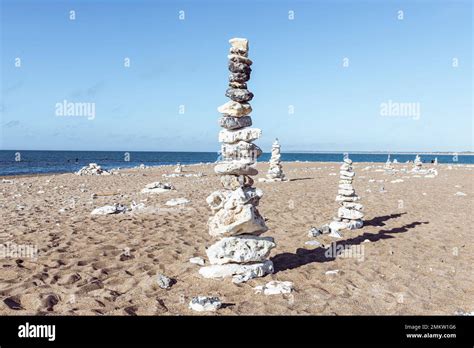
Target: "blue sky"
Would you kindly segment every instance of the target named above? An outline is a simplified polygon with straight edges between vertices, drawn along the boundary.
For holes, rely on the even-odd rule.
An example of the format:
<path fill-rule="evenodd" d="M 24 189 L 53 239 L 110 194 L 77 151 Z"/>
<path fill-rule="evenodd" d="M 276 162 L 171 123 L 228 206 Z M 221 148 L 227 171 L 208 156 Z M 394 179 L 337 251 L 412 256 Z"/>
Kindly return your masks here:
<path fill-rule="evenodd" d="M 263 129 L 263 137 L 256 142 L 267 152 L 275 136 L 280 139 L 283 151 L 473 151 L 472 102 L 472 1 L 328 1 L 142 1 L 47 1 L 1 0 L 1 60 L 0 149 L 24 150 L 217 151 L 218 115 L 216 108 L 226 101 L 228 40 L 233 37 L 247 37 L 250 42 L 249 56 L 254 62 L 249 88 L 255 95 L 252 105 L 254 126 Z M 64 102 L 95 103 L 95 117 L 60 117 L 55 114 L 57 103 Z M 419 115 L 381 115 L 381 103 L 413 103 L 419 107 Z M 124 60 L 130 57 L 130 67 L 124 67 Z M 21 67 L 15 67 L 16 58 L 21 58 Z M 71 10 L 75 11 L 75 21 L 69 18 Z M 289 20 L 289 11 L 294 11 L 294 20 Z M 185 19 L 179 20 L 180 11 L 184 11 Z M 184 113 L 180 113 L 180 105 L 184 105 Z"/>

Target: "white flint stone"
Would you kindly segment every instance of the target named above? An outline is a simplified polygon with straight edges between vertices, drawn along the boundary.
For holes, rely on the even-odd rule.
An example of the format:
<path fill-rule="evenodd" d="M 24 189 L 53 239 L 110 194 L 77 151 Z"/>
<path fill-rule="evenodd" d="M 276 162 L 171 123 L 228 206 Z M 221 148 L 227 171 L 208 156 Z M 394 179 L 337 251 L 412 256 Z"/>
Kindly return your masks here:
<path fill-rule="evenodd" d="M 152 182 L 154 183 L 147 184 L 144 189 L 142 189 L 141 193 L 161 193 L 168 192 L 172 190 L 174 190 L 174 186 L 170 184 L 166 183 L 156 182 Z"/>
<path fill-rule="evenodd" d="M 290 293 L 293 289 L 293 283 L 289 281 L 271 281 L 267 283 L 267 284 L 259 286 L 254 287 L 255 293 L 262 293 L 262 291 L 264 295 L 287 294 Z"/>
<path fill-rule="evenodd" d="M 241 205 L 250 203 L 255 206 L 257 206 L 260 198 L 264 195 L 261 189 L 249 187 L 239 187 L 233 191 L 227 190 L 222 190 L 216 191 L 212 193 L 207 197 L 206 201 L 210 207 L 213 212 L 216 212 L 223 208 L 227 210 L 233 209 Z"/>
<path fill-rule="evenodd" d="M 342 205 L 347 208 L 351 209 L 360 210 L 358 211 L 363 210 L 363 205 L 359 203 L 351 202 L 342 202 Z"/>
<path fill-rule="evenodd" d="M 233 209 L 228 210 L 224 209 L 219 210 L 214 216 L 210 218 L 208 223 L 209 229 L 210 236 L 230 236 L 242 234 L 251 234 L 258 235 L 268 230 L 268 229 L 263 218 L 252 204 L 247 204 L 243 205 L 240 205 Z"/>
<path fill-rule="evenodd" d="M 348 229 L 353 230 L 355 229 L 359 229 L 363 227 L 363 221 L 361 220 L 352 220 L 347 223 L 347 225 Z"/>
<path fill-rule="evenodd" d="M 237 263 L 244 263 L 265 261 L 270 252 L 276 245 L 271 237 L 260 237 L 243 235 L 236 237 L 229 237 L 221 239 L 206 250 L 207 255 L 211 264 L 216 265 L 216 264 Z"/>
<path fill-rule="evenodd" d="M 222 304 L 218 297 L 197 296 L 199 297 L 193 297 L 189 304 L 189 308 L 193 310 L 201 312 L 204 311 L 215 311 L 221 308 Z"/>
<path fill-rule="evenodd" d="M 344 207 L 340 207 L 338 210 L 338 217 L 344 218 L 352 220 L 360 219 L 364 217 L 364 214 L 361 212 L 357 210 L 353 209 L 348 209 Z"/>
<path fill-rule="evenodd" d="M 349 196 L 353 195 L 355 192 L 355 190 L 353 189 L 349 190 L 343 189 L 339 189 L 338 191 L 338 195 Z"/>
<path fill-rule="evenodd" d="M 330 230 L 333 231 L 337 231 L 348 228 L 347 227 L 347 224 L 345 222 L 337 221 L 331 221 L 329 225 Z"/>
<path fill-rule="evenodd" d="M 339 202 L 344 202 L 342 201 L 351 202 L 355 202 L 360 200 L 360 198 L 359 197 L 355 195 L 351 196 L 343 196 L 340 195 L 336 196 L 336 201 Z"/>
<path fill-rule="evenodd" d="M 248 40 L 244 38 L 233 38 L 229 40 L 229 44 L 230 43 L 232 47 L 246 51 L 248 51 Z"/>
<path fill-rule="evenodd" d="M 218 107 L 218 112 L 219 112 L 226 115 L 237 117 L 245 116 L 250 114 L 252 110 L 252 108 L 250 104 L 246 103 L 241 103 L 233 101 L 230 101 Z"/>
<path fill-rule="evenodd" d="M 230 130 L 224 129 L 219 132 L 219 142 L 228 143 L 235 143 L 239 141 L 250 142 L 256 140 L 261 137 L 262 131 L 257 128 L 243 128 L 236 130 Z"/>
<path fill-rule="evenodd" d="M 237 264 L 233 263 L 221 265 L 213 265 L 200 268 L 199 272 L 203 277 L 208 278 L 224 278 L 233 276 L 233 282 L 238 283 L 244 282 L 250 279 L 258 277 L 262 277 L 267 274 L 274 273 L 273 262 L 269 260 L 267 260 L 261 263 L 247 264 Z"/>
<path fill-rule="evenodd" d="M 189 259 L 189 262 L 193 264 L 197 264 L 203 266 L 205 265 L 205 260 L 203 258 L 199 257 L 193 257 Z"/>
<path fill-rule="evenodd" d="M 221 154 L 223 158 L 223 161 L 235 160 L 239 160 L 248 163 L 254 163 L 258 157 L 262 154 L 262 150 L 256 145 L 252 143 L 245 141 L 239 141 L 232 144 L 222 144 L 221 149 Z"/>
<path fill-rule="evenodd" d="M 215 166 L 214 170 L 216 174 L 225 175 L 258 175 L 258 170 L 250 165 L 247 161 L 228 161 L 226 162 L 221 162 Z"/>
<path fill-rule="evenodd" d="M 348 177 L 350 178 L 354 177 L 355 173 L 356 172 L 341 170 L 340 173 L 341 176 Z"/>
<path fill-rule="evenodd" d="M 95 209 L 90 213 L 93 215 L 105 215 L 112 214 L 123 213 L 127 211 L 126 207 L 120 204 L 116 204 L 112 205 L 109 205 L 101 207 Z"/>
<path fill-rule="evenodd" d="M 169 289 L 172 285 L 173 280 L 170 278 L 162 274 L 158 274 L 157 277 L 157 282 L 159 287 L 163 289 Z"/>
<path fill-rule="evenodd" d="M 340 183 L 339 186 L 340 189 L 349 190 L 353 190 L 353 188 L 352 184 L 348 184 Z"/>
<path fill-rule="evenodd" d="M 172 199 L 166 202 L 165 205 L 169 206 L 173 206 L 182 205 L 189 203 L 189 202 L 190 201 L 185 198 L 175 198 L 177 199 Z"/>

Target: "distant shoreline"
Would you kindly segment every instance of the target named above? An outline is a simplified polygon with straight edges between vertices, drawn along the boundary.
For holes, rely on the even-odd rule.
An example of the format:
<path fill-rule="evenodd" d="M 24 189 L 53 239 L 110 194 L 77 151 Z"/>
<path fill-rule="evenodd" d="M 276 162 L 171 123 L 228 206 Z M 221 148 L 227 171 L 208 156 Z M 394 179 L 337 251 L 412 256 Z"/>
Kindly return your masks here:
<path fill-rule="evenodd" d="M 282 151 L 282 154 L 286 153 L 289 154 L 342 154 L 346 153 L 351 154 L 360 154 L 389 155 L 387 154 L 396 155 L 396 154 L 403 155 L 454 155 L 454 154 L 466 156 L 474 156 L 474 151 L 434 151 L 428 152 L 418 151 L 407 151 L 409 152 L 401 151 L 308 151 L 293 150 L 291 151 Z M 156 152 L 169 153 L 217 153 L 219 150 L 211 151 L 187 151 L 181 150 L 177 151 L 167 150 L 32 150 L 10 149 L 0 149 L 0 152 L 4 151 L 25 152 L 27 151 L 32 152 L 117 152 L 122 153 L 126 152 L 133 153 L 152 153 Z"/>
<path fill-rule="evenodd" d="M 75 171 L 64 171 L 60 172 L 36 173 L 6 174 L 0 174 L 0 184 L 2 183 L 1 180 L 5 179 L 26 178 L 30 177 L 49 176 L 62 175 L 75 174 Z M 119 167 L 106 169 L 110 171 L 118 172 L 127 171 L 165 168 L 167 167 L 172 168 L 176 167 L 176 164 L 158 164 L 156 165 L 149 165 L 145 168 L 131 167 Z M 320 165 L 330 165 L 339 162 L 325 161 L 307 161 L 292 160 L 288 161 L 282 161 L 282 165 L 289 164 L 297 164 Z M 197 166 L 214 166 L 217 162 L 198 163 L 182 164 L 183 168 Z M 439 163 L 438 166 L 474 166 L 474 164 L 466 163 Z M 380 165 L 384 162 L 375 162 L 363 161 L 361 162 L 354 162 L 355 164 L 362 165 Z M 400 166 L 413 165 L 412 161 L 408 163 L 404 162 L 392 163 L 393 166 Z M 424 165 L 434 165 L 431 163 L 427 162 L 423 162 Z M 269 161 L 259 161 L 257 162 L 267 164 Z"/>

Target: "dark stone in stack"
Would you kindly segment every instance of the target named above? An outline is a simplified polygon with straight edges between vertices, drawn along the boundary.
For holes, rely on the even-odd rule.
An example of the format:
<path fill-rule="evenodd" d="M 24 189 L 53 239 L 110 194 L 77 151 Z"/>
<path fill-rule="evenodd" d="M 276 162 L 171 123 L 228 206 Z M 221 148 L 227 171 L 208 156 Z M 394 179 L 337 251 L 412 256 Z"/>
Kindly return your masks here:
<path fill-rule="evenodd" d="M 247 89 L 240 89 L 228 88 L 225 95 L 234 101 L 239 102 L 247 102 L 253 99 L 253 93 L 248 91 Z"/>
<path fill-rule="evenodd" d="M 251 69 L 249 65 L 243 63 L 237 62 L 229 61 L 228 66 L 229 70 L 234 73 L 242 73 L 249 74 L 250 76 Z"/>
<path fill-rule="evenodd" d="M 247 82 L 250 78 L 250 73 L 231 73 L 229 76 L 229 82 L 237 82 L 242 83 Z"/>
<path fill-rule="evenodd" d="M 252 125 L 252 120 L 250 116 L 237 117 L 229 116 L 225 116 L 225 115 L 219 119 L 219 125 L 222 127 L 230 130 L 244 128 L 242 127 L 247 127 Z"/>
<path fill-rule="evenodd" d="M 245 50 L 244 50 L 237 48 L 231 47 L 229 51 L 232 54 L 239 55 L 244 57 L 248 57 L 248 52 Z"/>

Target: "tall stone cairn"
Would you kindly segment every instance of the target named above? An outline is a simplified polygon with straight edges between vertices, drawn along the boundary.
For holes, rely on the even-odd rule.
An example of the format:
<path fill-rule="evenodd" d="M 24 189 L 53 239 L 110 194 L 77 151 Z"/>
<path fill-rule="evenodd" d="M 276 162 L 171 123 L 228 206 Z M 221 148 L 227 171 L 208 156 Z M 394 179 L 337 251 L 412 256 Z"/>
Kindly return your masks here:
<path fill-rule="evenodd" d="M 363 208 L 362 204 L 357 203 L 360 199 L 358 195 L 356 194 L 352 184 L 355 174 L 352 167 L 352 160 L 345 158 L 344 162 L 340 168 L 340 176 L 338 193 L 336 200 L 340 205 L 337 216 L 329 225 L 330 229 L 333 231 L 337 231 L 343 229 L 355 229 L 360 228 L 364 225 L 362 219 L 364 215 L 362 212 Z"/>
<path fill-rule="evenodd" d="M 271 249 L 276 246 L 272 237 L 259 237 L 262 233 L 268 230 L 264 219 L 257 210 L 258 203 L 263 194 L 261 190 L 253 187 L 254 180 L 250 178 L 259 172 L 252 166 L 263 151 L 252 142 L 261 137 L 261 129 L 251 128 L 252 120 L 249 115 L 252 109 L 248 102 L 253 99 L 253 93 L 247 90 L 247 82 L 250 78 L 252 61 L 248 57 L 248 39 L 234 38 L 228 41 L 231 44 L 228 67 L 230 71 L 229 78 L 229 86 L 225 95 L 232 100 L 217 108 L 222 115 L 218 124 L 223 128 L 218 135 L 221 143 L 221 159 L 215 167 L 215 172 L 220 175 L 220 179 L 223 189 L 211 193 L 206 200 L 214 214 L 208 221 L 209 234 L 220 239 L 205 251 L 211 265 L 200 268 L 199 273 L 206 278 L 217 278 L 232 277 L 234 283 L 240 283 L 256 277 L 260 277 L 273 272 L 273 262 L 267 259 Z"/>
<path fill-rule="evenodd" d="M 282 170 L 281 160 L 281 156 L 280 152 L 281 146 L 278 141 L 278 138 L 276 138 L 272 146 L 271 157 L 269 163 L 269 169 L 267 175 L 266 175 L 269 181 L 286 181 L 286 178 Z"/>

